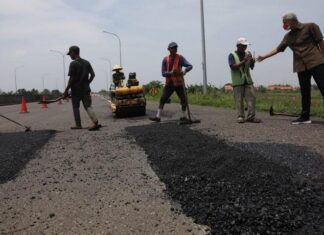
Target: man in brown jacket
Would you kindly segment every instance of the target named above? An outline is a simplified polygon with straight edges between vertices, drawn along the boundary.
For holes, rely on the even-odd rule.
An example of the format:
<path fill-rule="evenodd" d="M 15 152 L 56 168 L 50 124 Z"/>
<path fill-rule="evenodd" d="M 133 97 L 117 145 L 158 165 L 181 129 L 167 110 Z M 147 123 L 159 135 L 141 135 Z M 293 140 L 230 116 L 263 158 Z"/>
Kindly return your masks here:
<path fill-rule="evenodd" d="M 280 52 L 283 52 L 288 46 L 293 52 L 294 72 L 297 72 L 299 81 L 302 98 L 302 111 L 300 117 L 292 122 L 292 124 L 307 124 L 311 123 L 310 116 L 311 92 L 311 77 L 313 77 L 323 97 L 324 97 L 324 45 L 323 36 L 318 25 L 314 23 L 300 23 L 295 13 L 290 12 L 283 15 L 283 28 L 289 31 L 284 37 L 278 47 L 267 53 L 261 56 L 258 56 L 257 61 L 261 62 L 265 59 L 275 55 Z"/>

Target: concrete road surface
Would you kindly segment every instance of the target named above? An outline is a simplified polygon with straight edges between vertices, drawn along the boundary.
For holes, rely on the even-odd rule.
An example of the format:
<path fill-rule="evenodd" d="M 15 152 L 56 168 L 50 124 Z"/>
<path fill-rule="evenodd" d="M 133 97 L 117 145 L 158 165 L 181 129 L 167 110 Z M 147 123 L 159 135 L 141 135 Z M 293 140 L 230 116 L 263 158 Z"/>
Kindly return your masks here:
<path fill-rule="evenodd" d="M 70 126 L 74 125 L 71 104 L 64 101 L 62 105 L 49 104 L 47 109 L 41 109 L 41 105 L 34 103 L 28 105 L 29 114 L 20 114 L 18 105 L 0 107 L 0 113 L 32 128 L 32 133 L 23 133 L 24 129 L 4 119 L 0 119 L 0 137 L 7 140 L 0 142 L 1 148 L 10 157 L 10 146 L 14 146 L 13 154 L 22 155 L 28 150 L 28 155 L 21 170 L 10 179 L 0 185 L 0 233 L 43 234 L 208 234 L 210 229 L 206 226 L 197 224 L 180 212 L 178 204 L 170 200 L 165 191 L 165 186 L 159 179 L 148 163 L 146 153 L 124 129 L 129 126 L 143 126 L 149 124 L 148 116 L 123 119 L 114 119 L 106 101 L 100 97 L 93 97 L 94 109 L 103 127 L 99 131 L 91 132 L 86 129 L 71 131 Z M 285 152 L 285 146 L 294 145 L 321 156 L 324 152 L 324 122 L 318 117 L 312 125 L 294 126 L 290 124 L 291 118 L 279 117 L 270 117 L 264 112 L 257 116 L 263 120 L 263 124 L 236 124 L 235 110 L 193 106 L 192 113 L 203 122 L 190 127 L 204 134 L 225 139 L 228 144 L 266 155 L 276 151 Z M 163 121 L 178 120 L 180 108 L 178 104 L 166 105 Z M 307 166 L 310 174 L 322 177 L 321 170 L 311 161 Z M 83 128 L 92 124 L 81 106 Z M 157 104 L 149 101 L 147 108 L 148 115 L 154 115 Z M 289 167 L 293 164 L 305 165 L 305 160 L 293 162 L 286 159 L 282 162 Z M 266 143 L 283 146 L 277 149 L 269 147 L 265 149 L 257 143 Z M 55 134 L 40 138 L 44 134 L 44 130 L 54 130 Z M 305 173 L 305 167 L 300 166 L 300 172 Z"/>

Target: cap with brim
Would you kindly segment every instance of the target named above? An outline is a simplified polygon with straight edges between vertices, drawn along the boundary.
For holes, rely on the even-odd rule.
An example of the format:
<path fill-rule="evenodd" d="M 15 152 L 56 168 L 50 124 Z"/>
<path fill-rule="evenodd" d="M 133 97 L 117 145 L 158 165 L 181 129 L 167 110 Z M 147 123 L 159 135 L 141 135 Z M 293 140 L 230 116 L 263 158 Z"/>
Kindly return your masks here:
<path fill-rule="evenodd" d="M 69 52 L 68 50 L 67 55 L 70 55 L 72 51 L 76 52 L 78 54 L 80 50 L 78 46 L 72 46 L 69 48 Z"/>
<path fill-rule="evenodd" d="M 170 44 L 169 42 L 168 49 L 173 48 L 177 48 L 178 46 L 176 42 L 171 42 Z"/>
<path fill-rule="evenodd" d="M 241 37 L 241 38 L 238 39 L 236 45 L 247 45 L 245 46 L 250 45 L 252 44 L 248 42 L 246 38 Z"/>

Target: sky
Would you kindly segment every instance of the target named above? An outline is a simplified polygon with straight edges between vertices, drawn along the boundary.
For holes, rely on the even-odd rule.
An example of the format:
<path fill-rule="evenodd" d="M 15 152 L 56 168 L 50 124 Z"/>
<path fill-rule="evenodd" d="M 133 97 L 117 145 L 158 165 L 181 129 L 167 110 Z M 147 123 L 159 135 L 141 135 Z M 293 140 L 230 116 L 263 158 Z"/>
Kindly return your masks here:
<path fill-rule="evenodd" d="M 161 74 L 162 58 L 168 54 L 167 46 L 172 40 L 179 44 L 178 52 L 193 65 L 193 69 L 186 77 L 187 84 L 203 84 L 200 0 L 62 0 L 0 0 L 0 91 L 15 91 L 15 73 L 18 88 L 43 90 L 43 84 L 46 89 L 58 89 L 62 91 L 64 87 L 63 56 L 50 50 L 55 50 L 65 53 L 71 45 L 79 45 L 81 57 L 89 61 L 95 70 L 96 76 L 91 86 L 93 91 L 107 89 L 111 79 L 109 59 L 112 67 L 120 62 L 118 37 L 103 33 L 103 30 L 117 34 L 121 40 L 122 66 L 126 75 L 134 71 L 142 85 L 154 80 L 165 81 Z M 209 84 L 219 87 L 231 81 L 228 63 L 228 54 L 236 50 L 236 39 L 245 36 L 252 45 L 247 48 L 257 56 L 277 47 L 286 32 L 282 28 L 282 15 L 289 10 L 295 12 L 301 22 L 316 22 L 324 31 L 324 0 L 274 0 L 270 1 L 252 0 L 204 0 L 206 49 L 207 59 L 207 79 Z M 297 75 L 292 72 L 292 53 L 289 48 L 284 52 L 257 64 L 252 74 L 255 85 L 285 84 L 298 85 Z M 65 79 L 68 80 L 69 56 L 65 56 Z"/>

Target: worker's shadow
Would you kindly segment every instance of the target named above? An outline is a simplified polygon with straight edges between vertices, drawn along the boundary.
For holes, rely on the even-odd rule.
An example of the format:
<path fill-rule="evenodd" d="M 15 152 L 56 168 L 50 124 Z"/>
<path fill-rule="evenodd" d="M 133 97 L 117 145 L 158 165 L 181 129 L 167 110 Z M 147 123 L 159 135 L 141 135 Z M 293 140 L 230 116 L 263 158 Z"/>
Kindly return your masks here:
<path fill-rule="evenodd" d="M 323 121 L 321 120 L 312 120 L 312 124 L 315 124 L 324 125 L 324 119 Z"/>

